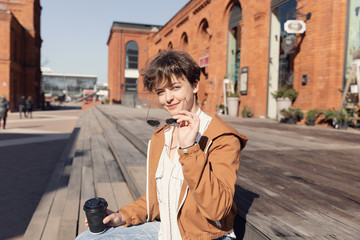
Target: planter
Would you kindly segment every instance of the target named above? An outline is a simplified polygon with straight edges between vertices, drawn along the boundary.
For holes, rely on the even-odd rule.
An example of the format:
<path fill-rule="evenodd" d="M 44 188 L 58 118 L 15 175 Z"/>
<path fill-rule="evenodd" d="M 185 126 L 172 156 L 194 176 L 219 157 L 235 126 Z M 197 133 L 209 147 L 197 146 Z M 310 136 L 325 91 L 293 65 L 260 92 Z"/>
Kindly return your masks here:
<path fill-rule="evenodd" d="M 315 120 L 308 120 L 307 123 L 308 126 L 314 126 L 315 124 Z"/>
<path fill-rule="evenodd" d="M 292 102 L 289 97 L 288 99 L 287 97 L 285 98 L 277 98 L 277 121 L 280 121 L 283 116 L 280 111 L 283 109 L 289 109 L 291 107 L 292 103 Z"/>
<path fill-rule="evenodd" d="M 237 97 L 228 97 L 227 100 L 228 113 L 230 116 L 237 117 L 238 115 L 239 102 L 239 98 Z"/>
<path fill-rule="evenodd" d="M 334 127 L 337 129 L 343 129 L 343 130 L 347 129 L 348 126 L 347 121 L 339 121 L 341 122 L 337 122 Z"/>
<path fill-rule="evenodd" d="M 289 118 L 282 118 L 280 121 L 280 123 L 291 124 L 296 124 L 297 122 L 296 118 L 291 117 Z"/>

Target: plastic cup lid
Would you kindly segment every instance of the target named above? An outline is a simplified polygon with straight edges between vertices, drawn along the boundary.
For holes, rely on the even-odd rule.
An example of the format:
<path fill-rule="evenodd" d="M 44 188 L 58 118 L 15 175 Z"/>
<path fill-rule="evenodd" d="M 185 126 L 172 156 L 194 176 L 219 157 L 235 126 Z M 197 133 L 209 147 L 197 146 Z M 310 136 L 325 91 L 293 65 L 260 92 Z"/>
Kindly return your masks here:
<path fill-rule="evenodd" d="M 107 202 L 104 198 L 96 197 L 97 198 L 92 198 L 86 201 L 83 208 L 84 208 L 85 211 L 102 211 L 107 208 L 108 204 Z"/>

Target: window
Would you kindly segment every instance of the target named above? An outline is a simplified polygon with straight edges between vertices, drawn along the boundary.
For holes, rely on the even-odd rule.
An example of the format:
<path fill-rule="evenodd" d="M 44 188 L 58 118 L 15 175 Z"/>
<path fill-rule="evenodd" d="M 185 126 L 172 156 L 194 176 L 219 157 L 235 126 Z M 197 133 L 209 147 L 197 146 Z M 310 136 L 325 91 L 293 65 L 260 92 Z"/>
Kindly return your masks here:
<path fill-rule="evenodd" d="M 125 68 L 128 69 L 137 69 L 138 67 L 138 46 L 136 42 L 132 41 L 131 41 L 126 44 L 126 51 Z"/>
<path fill-rule="evenodd" d="M 181 37 L 181 42 L 180 40 L 181 44 L 181 48 L 186 51 L 188 47 L 188 37 L 186 33 L 184 32 Z"/>
<path fill-rule="evenodd" d="M 172 42 L 169 42 L 168 47 L 169 50 L 173 49 L 173 45 Z"/>
<path fill-rule="evenodd" d="M 125 81 L 125 92 L 137 92 L 137 79 L 135 78 L 126 78 Z"/>

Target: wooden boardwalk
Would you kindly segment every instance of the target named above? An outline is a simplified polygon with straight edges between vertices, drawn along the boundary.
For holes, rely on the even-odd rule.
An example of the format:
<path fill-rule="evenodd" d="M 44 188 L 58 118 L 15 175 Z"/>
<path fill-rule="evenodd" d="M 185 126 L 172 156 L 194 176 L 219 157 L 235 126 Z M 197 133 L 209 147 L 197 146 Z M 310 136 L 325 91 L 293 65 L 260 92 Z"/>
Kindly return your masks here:
<path fill-rule="evenodd" d="M 342 131 L 320 127 L 291 126 L 266 120 L 222 117 L 240 132 L 249 137 L 249 142 L 242 155 L 236 187 L 235 200 L 238 206 L 239 216 L 236 220 L 236 232 L 239 239 L 360 239 L 360 134 L 355 130 Z M 85 200 L 94 196 L 101 196 L 107 198 L 110 209 L 117 209 L 145 192 L 145 159 L 147 142 L 155 129 L 146 124 L 146 109 L 132 109 L 121 106 L 106 106 L 100 105 L 84 111 L 74 132 L 74 144 L 69 144 L 67 153 L 60 162 L 50 183 L 53 190 L 45 193 L 23 239 L 72 239 L 80 232 L 84 230 L 82 206 Z M 168 114 L 161 109 L 151 109 L 149 116 L 164 120 Z"/>

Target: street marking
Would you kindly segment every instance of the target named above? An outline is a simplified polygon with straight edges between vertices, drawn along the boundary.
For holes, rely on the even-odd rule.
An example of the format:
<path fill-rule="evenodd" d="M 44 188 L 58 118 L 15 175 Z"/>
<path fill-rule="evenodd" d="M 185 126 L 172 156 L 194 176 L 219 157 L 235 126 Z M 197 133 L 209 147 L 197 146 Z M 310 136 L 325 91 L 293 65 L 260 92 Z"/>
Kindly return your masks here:
<path fill-rule="evenodd" d="M 65 133 L 67 134 L 49 134 L 44 136 L 34 137 L 30 137 L 18 139 L 4 140 L 0 141 L 0 147 L 14 146 L 19 145 L 29 144 L 42 142 L 51 141 L 68 139 L 69 138 L 71 134 L 69 133 Z"/>
<path fill-rule="evenodd" d="M 22 128 L 13 128 L 9 129 L 1 130 L 0 133 L 9 133 L 26 134 L 63 134 L 64 132 L 65 131 L 60 132 L 58 131 L 40 130 L 36 129 Z"/>

